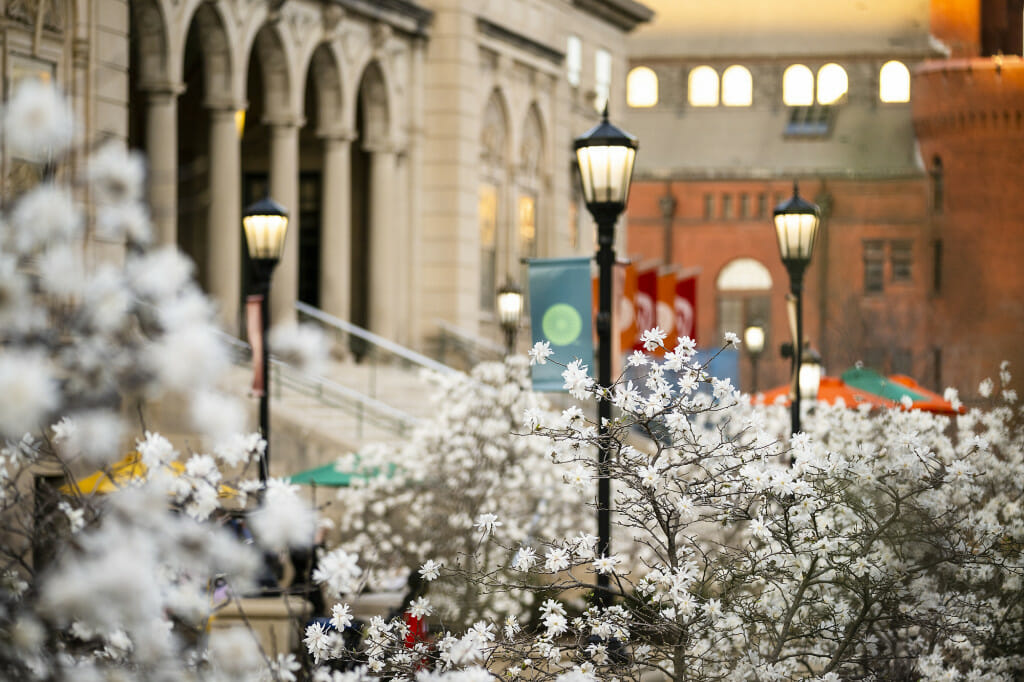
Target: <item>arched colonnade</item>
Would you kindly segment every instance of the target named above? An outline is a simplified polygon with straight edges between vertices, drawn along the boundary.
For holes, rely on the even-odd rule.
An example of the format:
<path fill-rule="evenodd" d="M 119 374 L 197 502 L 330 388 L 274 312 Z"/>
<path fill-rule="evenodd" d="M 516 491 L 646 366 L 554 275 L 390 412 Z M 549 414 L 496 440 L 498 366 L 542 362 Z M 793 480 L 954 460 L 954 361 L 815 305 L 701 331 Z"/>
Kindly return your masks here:
<path fill-rule="evenodd" d="M 293 304 L 299 298 L 399 341 L 410 304 L 413 235 L 408 233 L 411 212 L 416 210 L 409 168 L 416 141 L 408 135 L 422 116 L 408 85 L 422 67 L 424 35 L 416 17 L 372 18 L 348 14 L 339 7 L 295 0 L 287 4 L 221 0 L 132 0 L 131 112 L 135 112 L 130 138 L 148 154 L 152 215 L 162 243 L 177 243 L 197 261 L 200 281 L 221 306 L 227 328 L 239 328 L 238 306 L 246 292 L 246 266 L 240 222 L 243 205 L 266 192 L 290 210 L 291 221 L 283 258 L 275 273 L 272 294 L 274 320 L 290 318 Z"/>

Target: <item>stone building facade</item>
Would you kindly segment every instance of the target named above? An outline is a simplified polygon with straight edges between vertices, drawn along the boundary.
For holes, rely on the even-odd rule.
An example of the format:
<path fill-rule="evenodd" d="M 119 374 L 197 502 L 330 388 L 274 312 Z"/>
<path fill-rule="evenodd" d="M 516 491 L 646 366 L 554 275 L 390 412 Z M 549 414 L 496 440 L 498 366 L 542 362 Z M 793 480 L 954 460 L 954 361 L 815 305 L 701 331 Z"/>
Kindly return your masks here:
<path fill-rule="evenodd" d="M 497 334 L 492 294 L 506 277 L 521 278 L 520 257 L 584 253 L 592 247 L 574 203 L 570 141 L 596 121 L 595 100 L 610 99 L 613 108 L 624 109 L 625 35 L 652 13 L 632 0 L 15 0 L 5 3 L 4 73 L 7 85 L 25 74 L 54 78 L 70 94 L 84 123 L 80 143 L 87 149 L 112 136 L 147 153 L 152 214 L 161 242 L 180 245 L 196 262 L 199 280 L 219 303 L 226 329 L 241 331 L 240 308 L 249 282 L 240 221 L 244 205 L 267 194 L 290 210 L 291 222 L 283 258 L 274 274 L 272 301 L 276 321 L 292 316 L 292 304 L 300 299 L 402 344 L 426 347 L 440 319 L 476 334 Z"/>

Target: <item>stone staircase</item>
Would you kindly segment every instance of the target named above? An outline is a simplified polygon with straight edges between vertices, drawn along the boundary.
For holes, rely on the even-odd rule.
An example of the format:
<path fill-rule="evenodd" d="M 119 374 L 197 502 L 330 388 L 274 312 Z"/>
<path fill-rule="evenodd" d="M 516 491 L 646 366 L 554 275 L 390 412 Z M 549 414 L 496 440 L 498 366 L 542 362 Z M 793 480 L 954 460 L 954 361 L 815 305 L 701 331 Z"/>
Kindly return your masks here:
<path fill-rule="evenodd" d="M 431 372 L 450 373 L 456 370 L 301 303 L 298 307 L 301 322 L 318 324 L 333 340 L 332 358 L 319 376 L 313 376 L 272 359 L 270 379 L 271 455 L 271 476 L 284 476 L 325 464 L 344 454 L 357 451 L 370 442 L 399 442 L 410 434 L 418 419 L 428 417 L 434 409 L 431 400 L 435 389 L 427 375 Z M 229 389 L 235 394 L 247 397 L 255 423 L 259 400 L 250 394 L 252 375 L 248 345 L 234 338 L 227 340 L 235 350 L 236 364 L 229 379 Z"/>

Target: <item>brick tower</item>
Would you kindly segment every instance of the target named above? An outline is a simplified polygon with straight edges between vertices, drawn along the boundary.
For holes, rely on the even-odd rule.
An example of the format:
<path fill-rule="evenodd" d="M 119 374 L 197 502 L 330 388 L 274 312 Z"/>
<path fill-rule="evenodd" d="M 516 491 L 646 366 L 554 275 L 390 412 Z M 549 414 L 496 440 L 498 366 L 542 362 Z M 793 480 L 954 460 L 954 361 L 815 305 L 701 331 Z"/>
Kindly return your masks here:
<path fill-rule="evenodd" d="M 913 74 L 913 122 L 931 187 L 929 227 L 933 250 L 932 340 L 937 380 L 944 384 L 958 386 L 965 397 L 975 397 L 979 378 L 995 375 L 999 361 L 1005 359 L 1018 374 L 1024 371 L 1024 231 L 1024 63 L 1022 59 L 1022 0 L 932 0 L 931 34 L 949 48 L 949 58 L 928 60 L 918 65 Z"/>

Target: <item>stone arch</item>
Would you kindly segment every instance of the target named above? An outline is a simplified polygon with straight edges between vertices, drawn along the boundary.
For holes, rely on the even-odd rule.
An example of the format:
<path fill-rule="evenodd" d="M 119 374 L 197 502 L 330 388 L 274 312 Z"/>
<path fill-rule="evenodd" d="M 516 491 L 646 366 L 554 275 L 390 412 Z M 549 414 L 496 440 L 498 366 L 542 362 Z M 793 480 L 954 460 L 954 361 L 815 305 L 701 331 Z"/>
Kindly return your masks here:
<path fill-rule="evenodd" d="M 234 90 L 233 74 L 235 65 L 232 58 L 230 38 L 227 33 L 226 24 L 213 3 L 203 3 L 197 9 L 190 24 L 189 34 L 193 26 L 197 32 L 198 43 L 202 54 L 204 84 L 207 103 L 223 106 L 234 105 L 231 101 Z"/>
<path fill-rule="evenodd" d="M 537 102 L 533 102 L 527 111 L 522 128 L 519 149 L 519 166 L 521 174 L 538 182 L 543 175 L 546 167 L 546 136 L 544 123 Z"/>
<path fill-rule="evenodd" d="M 268 121 L 286 121 L 297 115 L 301 108 L 295 105 L 296 100 L 295 85 L 292 81 L 288 55 L 283 41 L 274 24 L 268 24 L 262 26 L 255 36 L 249 58 L 251 62 L 253 55 L 258 59 L 262 81 L 263 96 L 262 105 L 264 116 Z"/>
<path fill-rule="evenodd" d="M 155 0 L 141 0 L 130 3 L 131 18 L 132 46 L 137 67 L 137 79 L 138 87 L 145 90 L 165 86 L 172 81 L 169 50 L 168 29 L 165 15 L 161 5 Z"/>
<path fill-rule="evenodd" d="M 341 68 L 337 56 L 328 43 L 321 43 L 314 50 L 309 61 L 307 76 L 314 86 L 313 93 L 316 108 L 315 117 L 319 133 L 324 134 L 342 125 L 344 110 L 344 98 Z M 311 111 L 303 111 L 304 116 L 309 119 Z"/>
<path fill-rule="evenodd" d="M 509 134 L 509 116 L 507 103 L 500 88 L 493 88 L 484 106 L 480 142 L 480 158 L 485 170 L 493 172 L 504 169 L 508 159 L 510 139 Z"/>
<path fill-rule="evenodd" d="M 391 108 L 388 83 L 384 70 L 379 60 L 373 58 L 364 68 L 359 81 L 356 106 L 360 108 L 358 114 L 363 122 L 361 132 L 363 147 L 368 148 L 388 146 L 392 141 Z"/>

